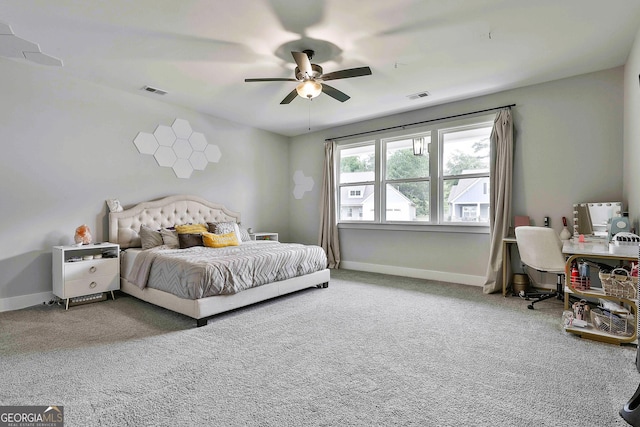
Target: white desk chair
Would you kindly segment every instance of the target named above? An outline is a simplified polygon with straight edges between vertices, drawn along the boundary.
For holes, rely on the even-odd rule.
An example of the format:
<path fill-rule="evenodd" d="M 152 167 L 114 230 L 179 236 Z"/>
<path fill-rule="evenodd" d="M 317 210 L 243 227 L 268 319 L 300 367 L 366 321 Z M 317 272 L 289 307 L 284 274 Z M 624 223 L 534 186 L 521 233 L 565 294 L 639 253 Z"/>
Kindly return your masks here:
<path fill-rule="evenodd" d="M 534 303 L 555 297 L 562 300 L 564 296 L 563 289 L 563 279 L 565 272 L 565 259 L 562 253 L 562 244 L 558 236 L 554 230 L 546 227 L 524 226 L 515 228 L 516 239 L 521 260 L 525 266 L 542 272 L 553 273 L 557 274 L 556 290 L 528 292 L 521 292 L 520 296 L 533 302 L 527 307 L 534 310 Z"/>

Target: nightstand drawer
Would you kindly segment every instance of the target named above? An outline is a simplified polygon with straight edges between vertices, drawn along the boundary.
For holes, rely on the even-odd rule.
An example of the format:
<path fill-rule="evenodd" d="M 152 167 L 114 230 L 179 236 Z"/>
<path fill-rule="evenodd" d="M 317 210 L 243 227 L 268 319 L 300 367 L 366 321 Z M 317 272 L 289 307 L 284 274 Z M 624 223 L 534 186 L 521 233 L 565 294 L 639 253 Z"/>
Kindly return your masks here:
<path fill-rule="evenodd" d="M 79 296 L 115 290 L 119 289 L 119 278 L 116 276 L 96 276 L 98 277 L 85 278 L 68 281 L 65 284 L 64 294 L 63 298 L 71 298 Z"/>
<path fill-rule="evenodd" d="M 84 261 L 80 261 L 73 263 L 65 263 L 64 268 L 64 273 L 65 281 L 71 281 L 81 279 L 93 280 L 94 277 L 101 276 L 110 276 L 108 277 L 118 276 L 118 259 L 99 259 L 101 260 Z"/>
<path fill-rule="evenodd" d="M 120 250 L 119 245 L 110 243 L 97 243 L 92 245 L 54 246 L 52 250 L 52 290 L 54 295 L 66 301 L 65 310 L 69 307 L 70 299 L 78 297 L 90 296 L 110 291 L 113 299 L 113 291 L 120 289 Z M 84 303 L 102 301 L 102 298 L 87 298 Z"/>

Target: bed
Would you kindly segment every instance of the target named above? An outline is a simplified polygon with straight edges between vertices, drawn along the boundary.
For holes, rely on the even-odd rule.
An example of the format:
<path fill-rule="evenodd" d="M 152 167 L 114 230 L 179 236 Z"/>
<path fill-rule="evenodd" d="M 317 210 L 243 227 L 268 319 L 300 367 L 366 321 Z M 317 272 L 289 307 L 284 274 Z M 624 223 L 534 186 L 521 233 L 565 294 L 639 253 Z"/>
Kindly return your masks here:
<path fill-rule="evenodd" d="M 196 319 L 197 327 L 206 325 L 209 318 L 217 314 L 311 287 L 327 288 L 331 275 L 327 267 L 326 256 L 319 246 L 247 240 L 248 235 L 245 230 L 236 225 L 235 232 L 239 231 L 242 238 L 237 246 L 219 248 L 191 246 L 182 249 L 163 245 L 149 247 L 149 229 L 165 233 L 188 224 L 199 224 L 220 225 L 240 224 L 240 214 L 229 210 L 222 205 L 192 195 L 176 195 L 152 201 L 143 202 L 119 212 L 109 212 L 109 241 L 121 245 L 121 291 L 145 301 Z M 200 282 L 189 275 L 195 271 L 205 276 Z M 203 262 L 209 253 L 221 260 Z M 286 261 L 284 252 L 296 254 L 293 260 Z M 166 284 L 156 284 L 152 279 L 164 277 Z M 163 263 L 176 262 L 176 266 L 162 267 Z M 218 238 L 223 236 L 204 233 L 208 236 Z M 194 257 L 193 264 L 187 264 L 190 257 Z M 217 281 L 231 280 L 232 284 Z M 240 265 L 238 272 L 231 271 Z M 171 257 L 184 259 L 173 261 Z M 161 234 L 165 242 L 167 235 Z M 281 270 L 292 270 L 285 274 Z"/>

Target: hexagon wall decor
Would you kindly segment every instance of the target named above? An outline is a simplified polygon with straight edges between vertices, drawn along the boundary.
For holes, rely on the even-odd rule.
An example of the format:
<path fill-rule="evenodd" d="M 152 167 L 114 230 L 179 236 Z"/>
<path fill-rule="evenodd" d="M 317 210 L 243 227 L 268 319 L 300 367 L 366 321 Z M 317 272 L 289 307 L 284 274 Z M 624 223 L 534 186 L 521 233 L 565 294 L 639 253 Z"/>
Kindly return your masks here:
<path fill-rule="evenodd" d="M 314 185 L 314 181 L 312 177 L 306 177 L 302 171 L 298 170 L 294 172 L 293 178 L 295 185 L 293 192 L 295 198 L 300 199 L 303 197 L 305 192 L 312 190 Z"/>
<path fill-rule="evenodd" d="M 178 178 L 188 179 L 194 170 L 204 170 L 209 162 L 214 163 L 220 162 L 221 154 L 219 147 L 208 143 L 204 134 L 193 131 L 188 121 L 183 119 L 175 119 L 171 126 L 158 125 L 153 133 L 139 132 L 133 141 L 139 153 L 153 156 L 160 167 L 171 167 Z"/>

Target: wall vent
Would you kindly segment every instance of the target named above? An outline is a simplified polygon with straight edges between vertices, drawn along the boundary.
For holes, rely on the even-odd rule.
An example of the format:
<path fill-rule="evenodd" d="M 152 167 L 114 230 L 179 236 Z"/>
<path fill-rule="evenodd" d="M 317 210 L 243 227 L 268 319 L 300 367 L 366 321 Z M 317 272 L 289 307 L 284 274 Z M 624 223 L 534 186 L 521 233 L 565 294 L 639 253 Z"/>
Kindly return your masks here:
<path fill-rule="evenodd" d="M 413 100 L 414 100 L 427 97 L 429 96 L 429 94 L 426 90 L 422 92 L 406 96 L 410 99 Z"/>
<path fill-rule="evenodd" d="M 148 86 L 145 86 L 141 89 L 143 90 L 160 95 L 165 95 L 167 92 L 163 90 L 156 88 Z"/>

